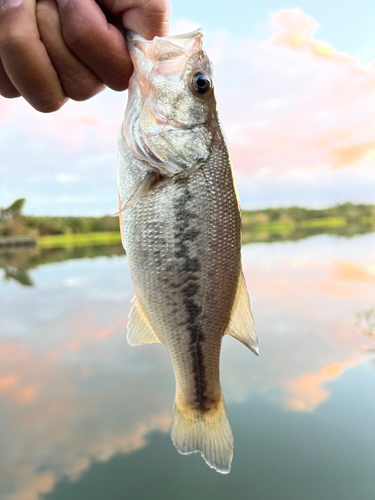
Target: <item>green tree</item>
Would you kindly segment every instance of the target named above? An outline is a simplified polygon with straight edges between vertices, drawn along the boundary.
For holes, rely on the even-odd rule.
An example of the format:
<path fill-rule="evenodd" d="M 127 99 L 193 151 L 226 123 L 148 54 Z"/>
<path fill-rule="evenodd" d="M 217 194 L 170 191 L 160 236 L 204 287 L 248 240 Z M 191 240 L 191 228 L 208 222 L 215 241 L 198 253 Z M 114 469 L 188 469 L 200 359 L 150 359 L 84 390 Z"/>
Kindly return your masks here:
<path fill-rule="evenodd" d="M 24 198 L 19 198 L 21 199 L 18 199 L 14 202 L 7 208 L 3 209 L 0 208 L 0 221 L 5 221 L 15 217 L 21 214 L 21 212 L 26 201 Z"/>

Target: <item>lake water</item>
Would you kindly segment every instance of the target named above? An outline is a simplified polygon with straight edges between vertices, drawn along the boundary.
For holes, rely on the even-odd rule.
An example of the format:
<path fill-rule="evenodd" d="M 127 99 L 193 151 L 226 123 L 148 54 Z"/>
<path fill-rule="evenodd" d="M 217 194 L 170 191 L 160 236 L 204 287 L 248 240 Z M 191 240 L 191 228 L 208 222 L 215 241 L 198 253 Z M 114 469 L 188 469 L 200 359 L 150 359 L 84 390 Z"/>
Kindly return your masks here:
<path fill-rule="evenodd" d="M 125 257 L 118 248 L 107 255 L 86 257 L 82 251 L 41 256 L 35 250 L 2 256 L 4 278 L 0 286 L 0 500 L 145 500 L 205 500 L 209 498 L 237 500 L 375 500 L 375 233 L 348 238 L 321 235 L 295 242 L 249 244 L 243 247 L 243 264 L 260 342 L 261 355 L 259 359 L 233 338 L 224 337 L 221 361 L 221 380 L 235 442 L 232 472 L 225 477 L 208 468 L 199 454 L 180 456 L 170 441 L 169 431 L 174 392 L 174 380 L 170 362 L 164 347 L 156 344 L 131 348 L 126 341 L 126 323 L 133 291 Z"/>

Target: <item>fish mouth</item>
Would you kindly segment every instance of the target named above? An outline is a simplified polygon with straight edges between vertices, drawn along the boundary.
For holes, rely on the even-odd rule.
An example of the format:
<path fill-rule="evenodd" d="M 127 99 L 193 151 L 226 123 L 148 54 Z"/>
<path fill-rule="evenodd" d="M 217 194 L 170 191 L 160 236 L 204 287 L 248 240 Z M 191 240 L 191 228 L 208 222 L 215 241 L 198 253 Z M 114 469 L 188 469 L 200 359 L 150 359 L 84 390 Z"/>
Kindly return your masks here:
<path fill-rule="evenodd" d="M 139 49 L 144 55 L 155 63 L 172 60 L 182 56 L 186 57 L 190 57 L 197 52 L 202 50 L 203 36 L 203 28 L 198 28 L 197 30 L 184 34 L 165 36 L 167 37 L 156 37 L 152 40 L 147 40 L 133 31 L 129 30 L 126 31 L 126 39 L 131 57 L 133 60 L 134 49 Z"/>
<path fill-rule="evenodd" d="M 126 33 L 125 33 L 127 41 L 131 42 L 134 41 L 140 41 L 144 43 L 153 44 L 154 40 L 169 41 L 177 45 L 182 47 L 190 44 L 192 39 L 203 38 L 203 28 L 199 28 L 193 31 L 183 34 L 171 35 L 163 37 L 156 36 L 152 40 L 148 40 L 142 37 L 142 36 L 131 30 L 126 30 Z"/>

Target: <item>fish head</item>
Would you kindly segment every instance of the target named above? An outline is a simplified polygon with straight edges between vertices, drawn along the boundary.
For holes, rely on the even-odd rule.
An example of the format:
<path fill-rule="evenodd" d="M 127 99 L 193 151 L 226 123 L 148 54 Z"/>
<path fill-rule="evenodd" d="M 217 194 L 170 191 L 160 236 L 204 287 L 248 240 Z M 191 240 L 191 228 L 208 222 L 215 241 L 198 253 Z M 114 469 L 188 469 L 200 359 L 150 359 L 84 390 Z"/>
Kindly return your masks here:
<path fill-rule="evenodd" d="M 213 86 L 213 71 L 211 63 L 206 53 L 202 48 L 203 33 L 200 29 L 188 34 L 161 38 L 157 37 L 149 41 L 132 32 L 127 33 L 127 43 L 134 68 L 134 72 L 129 83 L 129 94 L 123 129 L 123 136 L 134 156 L 146 162 L 165 176 L 170 177 L 177 174 L 190 174 L 199 168 L 208 158 L 211 152 L 214 133 L 218 126 L 217 109 Z"/>

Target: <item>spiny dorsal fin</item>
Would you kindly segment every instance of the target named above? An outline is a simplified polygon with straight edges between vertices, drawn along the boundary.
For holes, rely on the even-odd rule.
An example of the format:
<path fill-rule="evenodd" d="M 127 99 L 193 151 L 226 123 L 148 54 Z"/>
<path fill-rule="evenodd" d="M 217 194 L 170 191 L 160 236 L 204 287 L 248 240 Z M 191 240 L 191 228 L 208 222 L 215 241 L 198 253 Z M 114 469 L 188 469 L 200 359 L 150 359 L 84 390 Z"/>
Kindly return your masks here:
<path fill-rule="evenodd" d="M 239 277 L 238 286 L 230 320 L 225 333 L 230 335 L 238 340 L 250 349 L 254 354 L 259 355 L 258 341 L 253 318 L 251 311 L 249 298 L 244 277 L 242 270 Z"/>
<path fill-rule="evenodd" d="M 127 328 L 128 330 L 127 337 L 128 343 L 132 346 L 142 345 L 145 344 L 159 342 L 160 344 L 160 341 L 155 334 L 152 329 L 139 304 L 136 298 L 133 298 L 134 304 L 129 314 L 128 324 Z"/>

